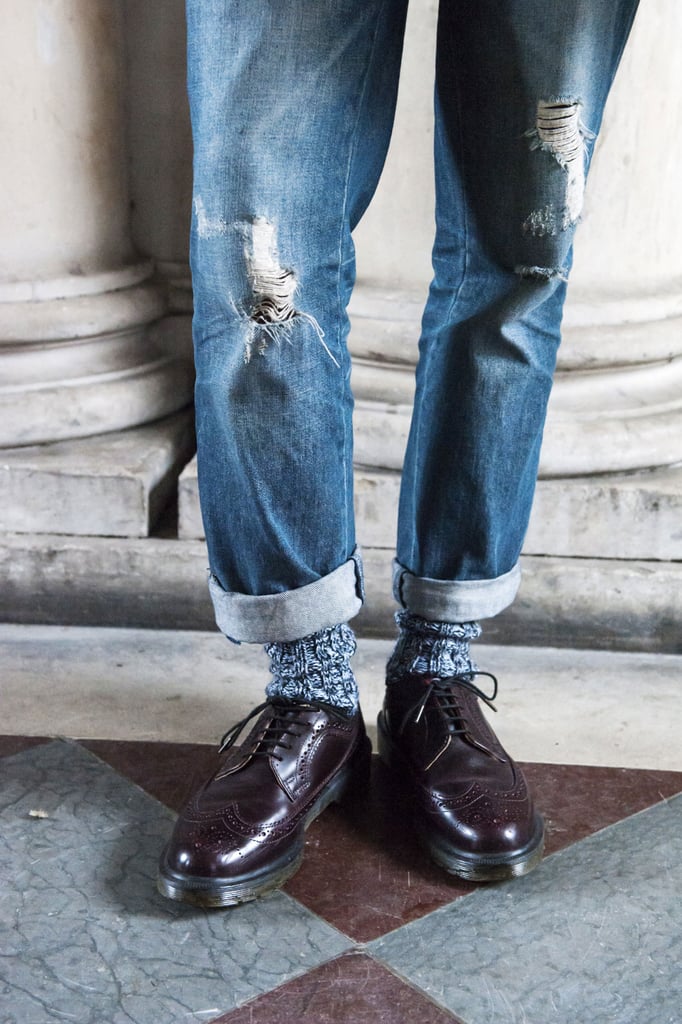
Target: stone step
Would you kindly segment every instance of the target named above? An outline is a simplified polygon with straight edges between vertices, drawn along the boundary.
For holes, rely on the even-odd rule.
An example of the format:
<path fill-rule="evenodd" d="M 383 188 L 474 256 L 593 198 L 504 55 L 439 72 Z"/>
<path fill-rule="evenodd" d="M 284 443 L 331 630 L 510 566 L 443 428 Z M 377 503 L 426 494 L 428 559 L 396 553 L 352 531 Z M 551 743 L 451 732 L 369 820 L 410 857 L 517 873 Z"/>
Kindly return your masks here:
<path fill-rule="evenodd" d="M 178 537 L 183 540 L 204 539 L 204 531 L 200 508 L 198 482 L 197 458 L 195 457 L 186 465 L 181 474 L 178 483 Z"/>
<path fill-rule="evenodd" d="M 524 548 L 524 554 L 582 558 L 632 559 L 669 561 L 682 559 L 682 465 L 643 472 L 603 476 L 540 480 L 537 486 L 532 516 Z M 395 540 L 400 473 L 355 467 L 355 501 L 358 536 L 363 547 L 392 549 Z M 185 469 L 180 479 L 179 502 L 179 535 L 184 539 L 203 538 L 195 459 Z"/>
<path fill-rule="evenodd" d="M 0 451 L 0 531 L 22 533 L 138 537 L 148 537 L 167 501 L 174 497 L 178 473 L 194 452 L 193 412 L 189 409 L 142 427 L 88 438 Z"/>
<path fill-rule="evenodd" d="M 214 629 L 213 616 L 206 584 L 207 555 L 204 542 L 196 540 L 119 538 L 0 534 L 0 620 L 10 622 L 192 629 Z M 520 592 L 513 606 L 485 624 L 484 639 L 489 642 L 682 653 L 679 623 L 682 619 L 682 562 L 523 556 L 524 575 Z M 394 634 L 390 549 L 364 546 L 368 602 L 354 623 L 362 636 L 390 636 Z"/>
<path fill-rule="evenodd" d="M 659 559 L 665 561 L 682 560 L 682 466 L 678 465 L 635 473 L 539 481 L 524 552 L 530 554 L 621 559 Z"/>
<path fill-rule="evenodd" d="M 682 467 L 678 465 L 644 472 L 603 476 L 539 480 L 524 548 L 524 554 L 580 558 L 632 559 L 670 561 L 682 559 Z M 355 473 L 356 507 L 359 534 L 363 543 L 373 547 L 388 547 L 394 543 L 400 480 L 399 474 L 359 468 Z"/>
<path fill-rule="evenodd" d="M 263 651 L 254 645 L 232 645 L 216 632 L 0 625 L 0 661 L 3 666 L 3 729 L 4 733 L 214 744 L 223 729 L 246 714 L 261 697 L 269 663 Z M 499 713 L 491 718 L 503 744 L 521 760 L 682 770 L 682 748 L 678 740 L 679 681 L 682 676 L 682 656 L 533 647 L 486 646 L 475 645 L 480 666 L 500 677 Z M 392 641 L 362 638 L 353 661 L 367 727 L 374 741 L 376 716 L 382 703 L 385 665 L 392 649 Z"/>

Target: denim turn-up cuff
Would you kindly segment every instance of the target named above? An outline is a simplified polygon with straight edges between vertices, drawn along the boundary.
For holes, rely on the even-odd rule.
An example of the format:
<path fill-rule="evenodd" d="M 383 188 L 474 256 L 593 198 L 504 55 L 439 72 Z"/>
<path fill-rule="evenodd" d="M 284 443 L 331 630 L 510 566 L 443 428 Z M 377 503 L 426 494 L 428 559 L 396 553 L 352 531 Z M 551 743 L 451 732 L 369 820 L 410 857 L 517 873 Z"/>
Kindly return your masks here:
<path fill-rule="evenodd" d="M 481 580 L 445 581 L 416 576 L 394 559 L 393 566 L 393 596 L 401 607 L 424 619 L 453 623 L 462 623 L 493 617 L 512 603 L 520 586 L 521 570 L 518 563 L 507 573 L 494 579 Z"/>
<path fill-rule="evenodd" d="M 293 641 L 350 620 L 360 611 L 364 598 L 364 586 L 360 550 L 356 549 L 351 557 L 335 570 L 318 580 L 302 587 L 270 595 L 254 596 L 225 591 L 213 572 L 209 576 L 209 591 L 213 604 L 217 626 L 230 640 L 258 644 Z"/>

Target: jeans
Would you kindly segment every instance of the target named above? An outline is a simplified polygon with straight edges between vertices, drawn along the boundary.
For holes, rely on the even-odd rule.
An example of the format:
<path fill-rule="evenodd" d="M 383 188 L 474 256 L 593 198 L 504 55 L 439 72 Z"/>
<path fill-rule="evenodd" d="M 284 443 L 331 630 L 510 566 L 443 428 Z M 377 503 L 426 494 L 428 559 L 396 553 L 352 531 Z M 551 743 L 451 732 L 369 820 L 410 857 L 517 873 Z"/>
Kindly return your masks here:
<path fill-rule="evenodd" d="M 210 588 L 219 627 L 234 640 L 260 642 L 294 639 L 353 617 L 362 603 L 362 574 L 353 517 L 352 422 L 347 306 L 354 281 L 353 230 L 372 197 L 385 159 L 395 110 L 407 1 L 398 0 L 187 0 L 190 101 L 195 148 L 191 262 L 195 299 L 194 327 L 199 487 L 210 562 Z M 400 605 L 425 618 L 456 622 L 492 616 L 512 602 L 519 584 L 519 557 L 531 509 L 545 415 L 560 338 L 560 322 L 585 181 L 604 106 L 636 9 L 636 0 L 440 0 L 435 97 L 436 232 L 431 283 L 419 344 L 416 396 L 401 485 L 394 590 Z"/>

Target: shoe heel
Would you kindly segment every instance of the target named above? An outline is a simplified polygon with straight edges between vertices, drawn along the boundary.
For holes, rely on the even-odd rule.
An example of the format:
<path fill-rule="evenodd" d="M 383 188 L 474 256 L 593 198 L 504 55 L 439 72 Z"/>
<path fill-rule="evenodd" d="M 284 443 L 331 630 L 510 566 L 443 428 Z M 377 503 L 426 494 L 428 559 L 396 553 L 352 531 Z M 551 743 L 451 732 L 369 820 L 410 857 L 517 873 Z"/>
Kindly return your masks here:
<path fill-rule="evenodd" d="M 338 804 L 356 803 L 365 797 L 369 790 L 369 786 L 371 766 L 371 754 L 372 750 L 369 738 L 365 736 L 358 749 L 354 754 L 347 767 L 347 772 L 340 790 L 335 799 Z"/>
<path fill-rule="evenodd" d="M 395 750 L 384 723 L 383 712 L 380 712 L 377 719 L 377 751 L 382 762 L 389 768 L 393 768 L 395 760 Z"/>

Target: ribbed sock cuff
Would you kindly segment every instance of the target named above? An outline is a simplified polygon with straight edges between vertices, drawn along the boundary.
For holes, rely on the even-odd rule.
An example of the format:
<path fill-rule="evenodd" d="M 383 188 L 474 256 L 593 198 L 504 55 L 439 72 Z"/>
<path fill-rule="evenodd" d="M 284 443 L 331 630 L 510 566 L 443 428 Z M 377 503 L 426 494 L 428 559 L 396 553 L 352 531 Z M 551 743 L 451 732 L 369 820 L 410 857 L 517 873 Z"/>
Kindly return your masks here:
<path fill-rule="evenodd" d="M 454 623 L 427 620 L 406 611 L 396 613 L 395 619 L 400 631 L 396 645 L 387 666 L 387 682 L 391 683 L 409 673 L 446 677 L 456 675 L 467 675 L 475 671 L 475 664 L 471 661 L 469 646 L 470 641 L 480 636 L 482 629 L 478 622 Z"/>
<path fill-rule="evenodd" d="M 270 670 L 274 678 L 266 689 L 267 696 L 291 699 L 320 701 L 352 713 L 359 707 L 359 697 L 357 684 L 349 661 L 357 648 L 353 631 L 347 624 L 339 624 L 294 641 L 270 643 L 264 648 L 270 659 Z"/>

